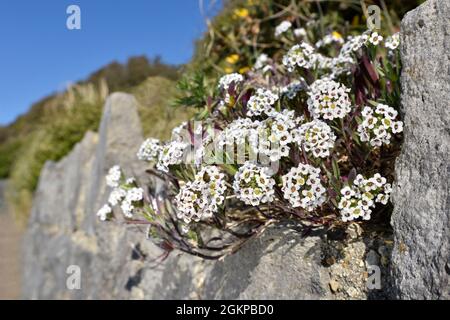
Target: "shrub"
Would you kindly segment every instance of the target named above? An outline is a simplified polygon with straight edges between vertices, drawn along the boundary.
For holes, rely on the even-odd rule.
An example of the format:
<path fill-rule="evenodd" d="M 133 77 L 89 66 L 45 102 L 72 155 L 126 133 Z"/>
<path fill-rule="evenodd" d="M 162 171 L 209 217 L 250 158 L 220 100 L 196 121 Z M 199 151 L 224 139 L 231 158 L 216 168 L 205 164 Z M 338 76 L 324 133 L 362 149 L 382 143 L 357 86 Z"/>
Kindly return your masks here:
<path fill-rule="evenodd" d="M 266 16 L 270 23 L 262 30 L 254 31 L 256 38 L 261 33 L 271 41 L 267 46 L 251 41 L 251 33 L 247 34 L 248 46 L 236 48 L 236 52 L 224 60 L 233 65 L 243 56 L 250 58 L 249 50 L 258 52 L 251 68 L 223 75 L 210 87 L 213 77 L 207 78 L 198 73 L 191 82 L 182 82 L 181 88 L 186 91 L 177 101 L 200 109 L 194 119 L 174 129 L 171 140 L 164 142 L 154 139 L 146 140 L 137 155 L 152 165 L 147 172 L 165 181 L 165 192 L 156 194 L 126 178 L 117 166 L 107 176 L 108 185 L 113 189 L 109 203 L 98 213 L 102 220 L 124 220 L 128 223 L 148 225 L 147 235 L 166 251 L 176 249 L 209 259 L 216 259 L 236 251 L 248 240 L 264 231 L 271 224 L 282 221 L 295 222 L 302 225 L 304 234 L 315 228 L 340 228 L 350 221 L 385 221 L 389 215 L 388 201 L 393 179 L 393 162 L 400 149 L 402 124 L 398 114 L 400 89 L 399 84 L 400 63 L 398 49 L 398 35 L 379 30 L 357 32 L 363 28 L 345 22 L 346 10 L 339 16 L 332 12 L 325 16 L 311 13 L 308 4 L 281 6 L 282 1 L 262 1 L 272 7 L 279 5 L 283 12 Z M 125 216 L 115 215 L 110 206 L 120 204 Z M 248 12 L 234 14 L 250 19 Z M 265 10 L 263 6 L 251 10 Z"/>

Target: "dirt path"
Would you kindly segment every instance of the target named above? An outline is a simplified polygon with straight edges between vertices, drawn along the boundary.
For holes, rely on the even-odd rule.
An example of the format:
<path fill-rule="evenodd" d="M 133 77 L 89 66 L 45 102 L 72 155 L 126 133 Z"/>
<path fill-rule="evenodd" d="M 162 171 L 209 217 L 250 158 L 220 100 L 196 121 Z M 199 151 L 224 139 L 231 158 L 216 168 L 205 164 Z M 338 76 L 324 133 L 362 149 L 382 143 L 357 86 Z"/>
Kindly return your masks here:
<path fill-rule="evenodd" d="M 15 223 L 12 217 L 8 213 L 5 207 L 3 199 L 4 181 L 0 181 L 0 299 L 15 299 L 20 298 L 21 252 L 21 247 L 22 233 L 19 227 Z"/>

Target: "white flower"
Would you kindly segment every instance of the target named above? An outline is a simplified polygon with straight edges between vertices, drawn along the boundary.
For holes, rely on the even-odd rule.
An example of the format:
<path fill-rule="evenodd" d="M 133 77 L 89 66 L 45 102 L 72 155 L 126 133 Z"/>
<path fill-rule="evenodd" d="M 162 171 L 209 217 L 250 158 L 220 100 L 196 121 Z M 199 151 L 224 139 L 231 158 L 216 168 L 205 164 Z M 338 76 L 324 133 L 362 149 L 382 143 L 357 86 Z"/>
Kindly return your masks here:
<path fill-rule="evenodd" d="M 120 166 L 116 165 L 110 168 L 106 177 L 106 184 L 110 187 L 114 188 L 119 186 L 119 182 L 122 176 Z"/>
<path fill-rule="evenodd" d="M 130 201 L 126 199 L 121 203 L 121 209 L 125 217 L 130 218 L 133 216 L 133 211 L 135 208 L 131 201 Z"/>
<path fill-rule="evenodd" d="M 227 188 L 226 185 L 225 176 L 217 166 L 206 166 L 199 171 L 195 176 L 194 181 L 187 182 L 184 186 L 182 186 L 178 194 L 175 198 L 175 203 L 177 207 L 177 217 L 182 220 L 187 224 L 191 222 L 212 217 L 218 210 L 218 206 L 222 205 L 224 201 L 224 195 Z"/>
<path fill-rule="evenodd" d="M 342 188 L 340 192 L 341 198 L 338 205 L 341 215 L 341 219 L 344 221 L 351 221 L 360 218 L 364 220 L 369 220 L 371 216 L 372 210 L 377 202 L 386 205 L 389 199 L 389 194 L 391 190 L 390 184 L 386 183 L 386 178 L 382 177 L 378 172 L 372 177 L 366 180 L 362 175 L 358 174 L 352 185 Z"/>
<path fill-rule="evenodd" d="M 287 86 L 282 87 L 280 91 L 282 95 L 287 97 L 290 100 L 294 99 L 298 93 L 302 90 L 306 88 L 306 84 L 303 78 L 300 80 L 295 80 L 287 85 Z"/>
<path fill-rule="evenodd" d="M 108 200 L 109 203 L 113 206 L 115 206 L 119 204 L 126 195 L 127 193 L 124 189 L 120 188 L 114 188 L 110 194 Z"/>
<path fill-rule="evenodd" d="M 316 119 L 310 122 L 306 123 L 302 125 L 297 129 L 293 131 L 293 137 L 294 141 L 296 141 L 298 145 L 303 147 L 306 152 L 311 152 L 314 157 L 324 158 L 330 156 L 330 151 L 334 146 L 335 141 L 336 137 L 334 133 L 330 127 L 324 122 Z"/>
<path fill-rule="evenodd" d="M 271 161 L 276 161 L 283 157 L 289 156 L 290 147 L 287 145 L 294 141 L 291 131 L 303 121 L 303 117 L 295 117 L 295 111 L 286 109 L 281 112 L 276 112 L 272 114 L 272 116 L 265 120 L 257 127 L 258 137 L 258 142 L 257 151 L 262 154 L 270 158 Z"/>
<path fill-rule="evenodd" d="M 311 166 L 306 164 L 299 164 L 299 167 L 292 167 L 288 173 L 282 177 L 283 185 L 282 190 L 284 194 L 284 198 L 288 200 L 294 208 L 297 207 L 301 207 L 308 211 L 312 211 L 325 202 L 325 192 L 326 190 L 320 182 L 320 169 Z"/>
<path fill-rule="evenodd" d="M 248 118 L 238 118 L 232 122 L 220 133 L 218 137 L 217 142 L 221 147 L 228 145 L 234 148 L 235 145 L 242 145 L 249 141 L 251 147 L 255 150 L 258 140 L 258 134 L 257 129 L 260 125 L 260 121 L 253 121 Z"/>
<path fill-rule="evenodd" d="M 232 84 L 236 88 L 237 85 L 241 83 L 244 79 L 244 77 L 240 74 L 236 73 L 233 73 L 222 76 L 219 80 L 218 88 L 224 92 L 225 94 L 225 102 L 228 103 L 230 102 L 230 95 L 228 91 Z"/>
<path fill-rule="evenodd" d="M 219 80 L 218 88 L 222 90 L 227 91 L 231 84 L 235 84 L 236 85 L 240 83 L 244 80 L 244 77 L 240 74 L 236 73 L 232 73 L 230 74 L 229 74 L 222 76 Z"/>
<path fill-rule="evenodd" d="M 114 206 L 116 205 L 121 201 L 120 207 L 125 217 L 130 218 L 132 217 L 137 204 L 140 205 L 143 198 L 143 189 L 141 188 L 133 187 L 127 190 L 119 188 L 114 189 L 110 195 L 109 199 L 109 203 Z"/>
<path fill-rule="evenodd" d="M 362 112 L 362 121 L 358 126 L 357 131 L 361 141 L 365 142 L 369 142 L 370 145 L 374 147 L 379 147 L 384 144 L 389 145 L 392 134 L 403 132 L 403 123 L 400 121 L 394 121 L 398 114 L 398 112 L 393 108 L 383 104 L 378 104 L 375 109 L 366 105 Z"/>
<path fill-rule="evenodd" d="M 112 210 L 110 206 L 106 204 L 97 212 L 97 215 L 101 221 L 106 221 L 112 212 Z"/>
<path fill-rule="evenodd" d="M 148 161 L 153 161 L 158 159 L 161 149 L 160 141 L 157 139 L 149 138 L 144 141 L 140 147 L 139 152 L 138 150 L 137 156 L 139 160 Z"/>
<path fill-rule="evenodd" d="M 312 68 L 315 62 L 314 49 L 312 46 L 304 42 L 300 44 L 294 45 L 283 57 L 282 62 L 289 72 L 293 71 L 298 67 L 302 67 L 308 69 Z"/>
<path fill-rule="evenodd" d="M 398 48 L 399 44 L 400 44 L 400 40 L 399 33 L 395 33 L 390 37 L 387 38 L 385 42 L 385 46 L 392 51 Z"/>
<path fill-rule="evenodd" d="M 278 95 L 267 89 L 259 88 L 254 95 L 251 96 L 247 104 L 248 112 L 246 113 L 250 116 L 256 116 L 260 115 L 264 113 L 270 115 L 275 111 L 273 107 L 274 103 L 279 99 Z"/>
<path fill-rule="evenodd" d="M 173 140 L 162 147 L 159 157 L 158 162 L 156 166 L 159 171 L 168 172 L 170 165 L 174 165 L 181 164 L 184 158 L 184 153 L 186 149 L 189 145 L 187 143 Z"/>
<path fill-rule="evenodd" d="M 260 54 L 256 60 L 256 61 L 253 67 L 255 70 L 259 70 L 264 68 L 268 63 L 270 60 L 267 54 L 261 53 L 263 54 Z"/>
<path fill-rule="evenodd" d="M 317 80 L 311 85 L 309 93 L 309 98 L 307 102 L 309 110 L 313 117 L 317 118 L 321 117 L 325 119 L 332 120 L 336 118 L 344 118 L 351 110 L 351 101 L 348 94 L 350 90 L 342 84 L 326 78 Z"/>
<path fill-rule="evenodd" d="M 279 36 L 287 31 L 291 28 L 292 24 L 291 22 L 287 21 L 282 21 L 275 29 L 275 37 L 279 37 Z"/>
<path fill-rule="evenodd" d="M 143 190 L 144 189 L 135 187 L 128 190 L 126 194 L 126 200 L 130 202 L 137 202 L 142 200 L 143 198 Z"/>
<path fill-rule="evenodd" d="M 351 188 L 347 186 L 342 189 L 341 190 L 341 194 L 344 198 L 349 199 L 355 195 L 355 191 Z"/>
<path fill-rule="evenodd" d="M 376 32 L 373 32 L 370 36 L 368 40 L 371 44 L 376 45 L 378 45 L 383 39 L 383 37 Z"/>
<path fill-rule="evenodd" d="M 268 173 L 268 168 L 256 166 L 250 162 L 246 162 L 244 165 L 240 167 L 238 172 L 234 176 L 233 188 L 235 192 L 236 197 L 248 205 L 257 206 L 263 203 L 271 203 L 274 199 L 274 189 L 275 181 Z"/>
<path fill-rule="evenodd" d="M 303 28 L 297 28 L 293 30 L 295 36 L 299 38 L 302 37 L 306 37 L 307 34 L 305 29 Z"/>
<path fill-rule="evenodd" d="M 343 45 L 341 49 L 340 54 L 341 55 L 349 56 L 352 53 L 357 51 L 364 46 L 365 43 L 367 39 L 367 35 L 360 35 L 356 36 L 349 36 L 346 41 Z"/>
<path fill-rule="evenodd" d="M 403 122 L 401 121 L 395 121 L 397 122 L 393 122 L 392 127 L 392 133 L 395 133 L 393 134 L 399 133 L 403 131 Z"/>

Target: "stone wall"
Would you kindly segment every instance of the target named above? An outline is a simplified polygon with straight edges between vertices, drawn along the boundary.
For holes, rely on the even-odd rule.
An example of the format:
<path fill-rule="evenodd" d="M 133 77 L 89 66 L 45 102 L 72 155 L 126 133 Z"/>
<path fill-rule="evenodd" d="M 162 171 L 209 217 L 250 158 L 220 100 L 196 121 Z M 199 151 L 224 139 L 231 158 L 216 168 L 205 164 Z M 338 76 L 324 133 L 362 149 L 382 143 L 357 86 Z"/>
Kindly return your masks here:
<path fill-rule="evenodd" d="M 404 116 L 405 138 L 402 152 L 396 163 L 396 183 L 393 195 L 394 210 L 392 218 L 395 240 L 395 244 L 392 259 L 393 278 L 397 297 L 402 298 L 424 299 L 449 298 L 450 249 L 449 244 L 450 226 L 449 195 L 450 123 L 450 104 L 448 96 L 450 92 L 450 0 L 431 0 L 405 15 L 401 27 L 401 53 L 403 66 L 401 78 L 402 86 L 402 109 Z"/>
<path fill-rule="evenodd" d="M 144 237 L 143 231 L 136 227 L 99 222 L 94 214 L 106 200 L 105 174 L 111 165 L 120 164 L 129 176 L 145 177 L 144 168 L 134 157 L 143 139 L 135 101 L 132 96 L 121 93 L 112 94 L 106 103 L 99 133 L 88 133 L 67 157 L 57 163 L 48 162 L 42 171 L 24 243 L 24 257 L 23 298 L 102 299 L 342 299 L 393 298 L 448 298 L 449 245 L 448 172 L 449 146 L 449 46 L 449 1 L 429 1 L 407 15 L 402 24 L 402 106 L 405 122 L 405 140 L 402 152 L 396 164 L 397 182 L 393 194 L 394 212 L 392 218 L 394 242 L 390 233 L 361 232 L 357 224 L 351 224 L 345 234 L 326 234 L 320 231 L 305 238 L 292 228 L 277 226 L 270 228 L 260 237 L 246 244 L 239 252 L 220 261 L 205 261 L 176 251 L 161 263 L 154 259 L 163 253 Z M 368 265 L 380 266 L 382 274 L 382 290 L 367 290 Z M 81 290 L 68 290 L 66 268 L 75 264 L 81 269 Z"/>
<path fill-rule="evenodd" d="M 365 255 L 370 251 L 377 256 L 379 242 L 368 242 L 348 234 L 348 245 L 343 246 L 329 239 L 321 232 L 303 239 L 298 231 L 281 226 L 271 228 L 259 238 L 249 243 L 239 253 L 216 262 L 205 261 L 176 251 L 160 264 L 153 260 L 163 253 L 146 238 L 141 230 L 136 227 L 99 222 L 94 214 L 106 200 L 104 177 L 111 165 L 120 164 L 126 173 L 131 176 L 145 177 L 144 168 L 135 158 L 136 151 L 143 140 L 134 97 L 116 92 L 107 101 L 98 134 L 89 132 L 67 157 L 56 163 L 48 162 L 42 170 L 24 243 L 24 265 L 23 298 L 71 299 L 78 298 L 96 299 L 131 298 L 142 299 L 220 299 L 259 299 L 302 299 L 367 298 Z M 81 271 L 81 290 L 70 290 L 66 287 L 67 269 L 71 265 L 79 266 Z M 324 261 L 325 255 L 333 262 L 326 267 Z"/>

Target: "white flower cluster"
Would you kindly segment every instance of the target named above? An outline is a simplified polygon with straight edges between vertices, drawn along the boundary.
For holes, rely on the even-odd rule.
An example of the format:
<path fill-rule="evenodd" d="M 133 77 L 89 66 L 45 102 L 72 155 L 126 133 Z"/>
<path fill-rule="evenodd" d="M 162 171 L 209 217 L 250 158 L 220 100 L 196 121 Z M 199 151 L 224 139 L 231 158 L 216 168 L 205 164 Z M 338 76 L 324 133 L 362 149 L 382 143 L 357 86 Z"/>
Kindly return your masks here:
<path fill-rule="evenodd" d="M 247 104 L 248 112 L 246 113 L 250 116 L 256 116 L 260 115 L 264 113 L 267 115 L 271 115 L 275 110 L 273 106 L 278 99 L 279 99 L 278 95 L 267 89 L 262 88 L 258 88 L 255 94 L 251 96 Z"/>
<path fill-rule="evenodd" d="M 226 145 L 231 146 L 244 144 L 248 141 L 253 148 L 257 147 L 256 146 L 258 141 L 258 135 L 257 128 L 261 125 L 260 121 L 254 121 L 248 118 L 238 118 L 232 122 L 219 134 L 218 138 L 217 143 L 222 147 Z"/>
<path fill-rule="evenodd" d="M 325 202 L 326 198 L 325 194 L 326 190 L 320 181 L 320 169 L 319 169 L 307 164 L 299 164 L 299 167 L 292 167 L 288 173 L 282 177 L 284 198 L 288 200 L 294 208 L 299 207 L 303 208 L 308 211 L 312 211 Z"/>
<path fill-rule="evenodd" d="M 365 45 L 368 38 L 367 34 L 361 34 L 363 35 L 352 36 L 348 36 L 346 41 L 343 45 L 341 49 L 340 54 L 348 56 L 352 53 L 357 51 Z"/>
<path fill-rule="evenodd" d="M 363 108 L 362 114 L 363 118 L 357 129 L 361 141 L 365 142 L 369 142 L 370 145 L 374 147 L 379 147 L 384 144 L 388 145 L 393 134 L 399 133 L 403 131 L 403 121 L 394 121 L 399 113 L 393 108 L 383 104 L 378 104 L 375 110 L 372 108 L 367 106 Z"/>
<path fill-rule="evenodd" d="M 106 177 L 106 185 L 113 188 L 118 186 L 120 181 L 122 177 L 120 166 L 116 165 L 110 168 Z"/>
<path fill-rule="evenodd" d="M 258 129 L 258 152 L 269 157 L 271 161 L 276 161 L 284 157 L 289 156 L 290 147 L 288 146 L 293 140 L 291 132 L 299 123 L 303 121 L 303 117 L 296 118 L 293 110 L 291 111 L 286 109 L 281 112 L 277 112 L 267 119 L 262 122 Z"/>
<path fill-rule="evenodd" d="M 307 102 L 309 111 L 313 117 L 317 118 L 322 117 L 325 119 L 332 120 L 336 118 L 342 118 L 351 111 L 351 101 L 348 94 L 350 90 L 342 84 L 326 78 L 317 80 L 310 86 L 309 97 Z"/>
<path fill-rule="evenodd" d="M 373 209 L 377 203 L 387 204 L 392 189 L 390 184 L 386 183 L 386 179 L 377 173 L 373 177 L 366 179 L 361 175 L 357 175 L 352 186 L 347 186 L 341 189 L 341 199 L 338 205 L 341 214 L 341 218 L 344 222 L 351 221 L 360 217 L 365 220 L 369 220 Z"/>
<path fill-rule="evenodd" d="M 218 208 L 224 201 L 224 195 L 227 188 L 224 174 L 220 172 L 219 168 L 215 166 L 206 166 L 199 171 L 196 175 L 194 181 L 187 182 L 184 186 L 182 186 L 178 194 L 175 198 L 175 203 L 178 210 L 177 217 L 188 224 L 192 221 L 197 221 L 211 217 L 217 212 Z"/>
<path fill-rule="evenodd" d="M 143 190 L 142 188 L 132 187 L 132 188 L 126 191 L 126 194 L 120 206 L 123 213 L 126 217 L 131 218 L 133 215 L 133 211 L 134 211 L 137 204 L 138 203 L 140 203 L 143 199 Z"/>
<path fill-rule="evenodd" d="M 400 40 L 399 33 L 395 33 L 390 37 L 387 38 L 385 42 L 385 46 L 392 51 L 396 49 L 397 49 L 400 44 Z"/>
<path fill-rule="evenodd" d="M 108 201 L 112 206 L 116 206 L 117 205 L 126 197 L 127 193 L 124 189 L 118 187 L 113 189 L 109 196 Z"/>
<path fill-rule="evenodd" d="M 157 165 L 156 164 L 157 169 L 164 172 L 169 172 L 169 165 L 174 165 L 181 164 L 184 158 L 184 152 L 188 146 L 188 144 L 184 142 L 173 140 L 163 146 L 160 152 Z"/>
<path fill-rule="evenodd" d="M 232 83 L 233 83 L 236 85 L 242 82 L 244 79 L 242 75 L 238 73 L 232 73 L 222 76 L 219 80 L 218 89 L 219 87 L 219 89 L 227 91 Z"/>
<path fill-rule="evenodd" d="M 174 165 L 181 164 L 184 158 L 186 148 L 188 148 L 189 144 L 183 141 L 183 135 L 185 132 L 187 123 L 182 123 L 180 126 L 176 127 L 172 130 L 172 140 L 163 144 L 157 139 L 151 138 L 145 140 L 140 147 L 137 156 L 139 160 L 148 161 L 157 161 L 156 166 L 157 169 L 164 172 L 169 172 L 169 165 Z M 113 166 L 111 174 L 107 176 L 107 181 L 111 179 L 110 187 L 115 187 L 119 184 L 114 182 L 114 178 L 118 175 Z"/>
<path fill-rule="evenodd" d="M 306 87 L 306 83 L 303 78 L 302 80 L 297 80 L 293 81 L 286 86 L 282 87 L 280 91 L 281 95 L 286 97 L 287 99 L 291 100 L 295 98 L 300 91 L 305 89 Z"/>
<path fill-rule="evenodd" d="M 139 160 L 148 161 L 154 161 L 158 159 L 159 155 L 160 152 L 162 148 L 158 139 L 150 138 L 144 141 L 140 147 L 139 152 L 138 150 L 137 156 Z"/>
<path fill-rule="evenodd" d="M 336 137 L 334 133 L 330 127 L 324 122 L 320 120 L 316 119 L 312 121 L 304 124 L 300 126 L 300 127 L 293 131 L 293 136 L 298 145 L 302 146 L 306 152 L 311 152 L 314 157 L 324 158 L 330 156 L 330 151 L 334 146 L 335 141 Z"/>
<path fill-rule="evenodd" d="M 307 35 L 307 33 L 305 29 L 301 27 L 299 28 L 297 28 L 293 30 L 295 36 L 299 38 L 302 37 L 306 37 Z"/>
<path fill-rule="evenodd" d="M 109 205 L 105 204 L 97 213 L 97 215 L 101 221 L 106 221 L 109 217 L 111 215 L 112 211 L 111 207 Z"/>
<path fill-rule="evenodd" d="M 279 37 L 279 36 L 287 31 L 292 27 L 292 23 L 289 21 L 282 21 L 277 27 L 276 25 L 275 32 L 275 37 Z"/>
<path fill-rule="evenodd" d="M 107 219 L 111 215 L 112 211 L 110 205 L 113 207 L 120 204 L 120 206 L 124 215 L 129 218 L 133 216 L 133 212 L 136 206 L 140 205 L 143 199 L 144 190 L 141 188 L 136 187 L 135 178 L 124 179 L 120 167 L 116 165 L 110 169 L 106 177 L 107 185 L 112 188 L 113 188 L 108 198 L 108 204 L 106 204 L 97 212 L 97 216 L 103 221 Z"/>
<path fill-rule="evenodd" d="M 236 86 L 244 80 L 244 77 L 240 74 L 236 73 L 233 73 L 222 76 L 219 80 L 218 88 L 226 93 L 225 94 L 225 102 L 228 103 L 230 102 L 230 96 L 228 92 L 228 90 L 233 83 L 235 87 Z"/>
<path fill-rule="evenodd" d="M 233 188 L 238 199 L 239 199 L 248 205 L 257 206 L 263 203 L 271 203 L 274 199 L 274 189 L 275 181 L 268 173 L 268 168 L 264 167 L 260 167 L 250 162 L 246 162 L 243 166 L 240 167 L 238 172 L 234 176 Z"/>
<path fill-rule="evenodd" d="M 297 67 L 302 67 L 308 69 L 312 68 L 316 60 L 314 52 L 314 48 L 306 42 L 302 42 L 301 44 L 294 45 L 283 57 L 282 62 L 289 72 L 293 72 Z"/>
<path fill-rule="evenodd" d="M 356 59 L 354 53 L 354 51 L 358 50 L 363 44 L 358 39 L 355 41 L 350 37 L 348 41 L 344 43 L 337 57 L 332 58 L 329 62 L 328 68 L 332 71 L 329 76 L 332 80 L 333 79 L 342 74 L 350 74 L 352 66 L 356 64 Z"/>

